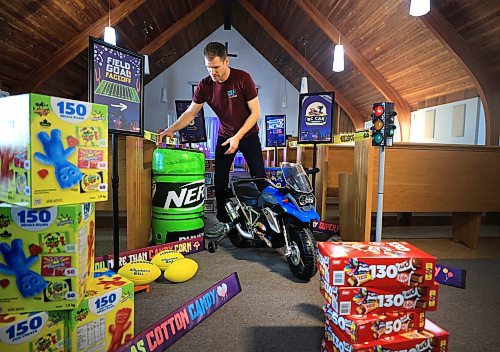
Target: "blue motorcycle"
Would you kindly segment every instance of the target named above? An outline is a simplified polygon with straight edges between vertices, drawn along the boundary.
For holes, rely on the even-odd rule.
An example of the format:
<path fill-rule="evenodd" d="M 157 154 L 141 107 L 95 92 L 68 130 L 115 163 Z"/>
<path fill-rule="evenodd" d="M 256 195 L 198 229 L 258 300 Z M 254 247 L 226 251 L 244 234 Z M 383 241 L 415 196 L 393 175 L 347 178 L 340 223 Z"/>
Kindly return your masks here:
<path fill-rule="evenodd" d="M 208 250 L 213 253 L 217 245 L 223 238 L 228 237 L 234 246 L 241 248 L 262 244 L 272 248 L 279 248 L 284 247 L 287 261 L 294 276 L 303 281 L 309 281 L 317 272 L 316 263 L 317 259 L 316 242 L 310 229 L 310 221 L 319 220 L 319 216 L 315 209 L 316 200 L 308 177 L 301 164 L 283 162 L 281 166 L 283 177 L 286 183 L 285 187 L 277 187 L 267 179 L 245 178 L 238 179 L 232 183 L 231 188 L 235 196 L 234 200 L 228 200 L 225 207 L 232 222 L 221 239 L 208 242 Z"/>

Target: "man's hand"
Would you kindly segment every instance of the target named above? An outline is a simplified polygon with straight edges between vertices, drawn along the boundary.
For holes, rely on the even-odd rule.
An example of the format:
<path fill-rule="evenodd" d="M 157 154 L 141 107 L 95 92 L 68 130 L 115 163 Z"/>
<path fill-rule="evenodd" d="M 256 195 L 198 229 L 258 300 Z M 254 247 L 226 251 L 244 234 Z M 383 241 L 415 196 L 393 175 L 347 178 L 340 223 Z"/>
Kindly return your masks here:
<path fill-rule="evenodd" d="M 156 145 L 159 146 L 162 144 L 163 139 L 165 136 L 171 138 L 173 138 L 173 132 L 168 128 L 166 129 L 160 133 L 159 132 L 158 138 L 156 142 Z"/>
<path fill-rule="evenodd" d="M 238 149 L 240 139 L 236 136 L 233 136 L 225 141 L 225 142 L 221 144 L 221 146 L 225 146 L 229 144 L 229 148 L 228 149 L 224 154 L 230 154 L 235 153 Z"/>

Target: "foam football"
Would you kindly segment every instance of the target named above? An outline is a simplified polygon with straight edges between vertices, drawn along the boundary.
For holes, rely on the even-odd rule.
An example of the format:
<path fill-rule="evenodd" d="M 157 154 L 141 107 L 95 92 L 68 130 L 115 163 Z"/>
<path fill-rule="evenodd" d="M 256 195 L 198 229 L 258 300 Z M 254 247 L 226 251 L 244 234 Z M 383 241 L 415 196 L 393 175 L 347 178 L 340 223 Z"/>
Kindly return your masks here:
<path fill-rule="evenodd" d="M 118 270 L 118 274 L 128 279 L 134 283 L 134 285 L 145 285 L 150 283 L 157 279 L 161 274 L 161 270 L 155 265 L 148 261 L 137 261 L 126 264 Z"/>
<path fill-rule="evenodd" d="M 168 280 L 177 283 L 184 282 L 192 278 L 196 273 L 198 269 L 198 264 L 193 260 L 189 258 L 182 258 L 184 259 L 179 259 L 168 265 L 164 273 L 164 277 Z"/>
<path fill-rule="evenodd" d="M 155 264 L 160 270 L 164 271 L 168 265 L 172 264 L 176 260 L 184 258 L 184 256 L 179 252 L 172 250 L 165 250 L 157 254 L 152 258 L 151 263 Z"/>

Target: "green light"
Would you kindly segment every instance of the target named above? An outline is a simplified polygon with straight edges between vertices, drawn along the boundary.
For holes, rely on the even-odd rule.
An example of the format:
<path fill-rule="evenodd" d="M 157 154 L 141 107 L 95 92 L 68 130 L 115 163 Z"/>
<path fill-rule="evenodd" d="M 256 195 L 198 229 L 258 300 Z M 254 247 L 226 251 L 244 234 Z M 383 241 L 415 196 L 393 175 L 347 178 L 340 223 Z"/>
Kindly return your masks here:
<path fill-rule="evenodd" d="M 373 140 L 373 142 L 376 144 L 380 144 L 383 140 L 383 135 L 380 133 L 374 133 L 372 134 Z"/>
<path fill-rule="evenodd" d="M 394 128 L 389 128 L 386 132 L 387 136 L 392 137 L 394 136 Z"/>

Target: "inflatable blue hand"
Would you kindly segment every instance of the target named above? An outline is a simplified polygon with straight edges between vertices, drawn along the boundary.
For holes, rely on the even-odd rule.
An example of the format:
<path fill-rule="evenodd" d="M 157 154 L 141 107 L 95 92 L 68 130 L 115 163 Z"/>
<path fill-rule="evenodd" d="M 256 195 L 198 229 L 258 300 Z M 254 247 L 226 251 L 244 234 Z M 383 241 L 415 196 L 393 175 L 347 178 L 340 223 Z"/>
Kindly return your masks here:
<path fill-rule="evenodd" d="M 79 183 L 83 176 L 79 169 L 74 165 L 66 160 L 75 150 L 74 146 L 64 149 L 61 139 L 61 133 L 59 129 L 55 129 L 51 131 L 51 135 L 50 138 L 46 132 L 39 132 L 37 136 L 42 145 L 46 155 L 39 152 L 34 153 L 35 159 L 44 164 L 49 165 L 53 165 L 56 179 L 62 189 L 69 188 Z"/>
<path fill-rule="evenodd" d="M 41 275 L 29 269 L 38 259 L 38 256 L 30 256 L 27 259 L 22 248 L 22 239 L 14 239 L 11 244 L 11 248 L 7 243 L 0 243 L 0 250 L 7 265 L 0 263 L 0 273 L 8 275 L 12 275 L 16 277 L 16 282 L 18 289 L 22 296 L 26 298 L 34 296 L 42 292 L 47 287 L 47 283 Z"/>

